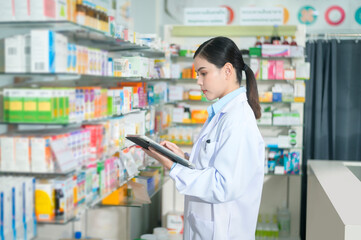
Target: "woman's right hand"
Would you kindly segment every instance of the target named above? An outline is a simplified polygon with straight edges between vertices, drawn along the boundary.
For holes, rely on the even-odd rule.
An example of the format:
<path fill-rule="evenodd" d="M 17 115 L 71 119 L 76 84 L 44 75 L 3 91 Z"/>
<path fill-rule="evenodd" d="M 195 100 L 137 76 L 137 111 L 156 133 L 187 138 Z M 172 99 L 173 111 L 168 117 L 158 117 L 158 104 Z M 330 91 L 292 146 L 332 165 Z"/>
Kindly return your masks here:
<path fill-rule="evenodd" d="M 185 158 L 185 155 L 183 151 L 175 144 L 169 141 L 163 141 L 159 143 L 161 144 L 160 145 L 164 146 L 165 147 L 173 152 L 177 155 L 183 158 Z"/>

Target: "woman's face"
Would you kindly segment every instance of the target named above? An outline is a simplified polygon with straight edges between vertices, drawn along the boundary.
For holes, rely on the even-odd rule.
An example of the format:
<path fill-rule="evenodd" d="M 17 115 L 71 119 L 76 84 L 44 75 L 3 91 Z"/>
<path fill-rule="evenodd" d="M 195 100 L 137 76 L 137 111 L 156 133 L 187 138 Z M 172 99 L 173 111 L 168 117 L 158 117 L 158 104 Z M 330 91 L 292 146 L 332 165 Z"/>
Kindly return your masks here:
<path fill-rule="evenodd" d="M 226 94 L 227 86 L 226 76 L 224 68 L 219 69 L 213 64 L 209 62 L 203 58 L 197 56 L 194 60 L 194 66 L 197 73 L 198 78 L 197 83 L 200 86 L 203 93 L 208 100 L 213 100 L 218 98 L 222 98 Z"/>

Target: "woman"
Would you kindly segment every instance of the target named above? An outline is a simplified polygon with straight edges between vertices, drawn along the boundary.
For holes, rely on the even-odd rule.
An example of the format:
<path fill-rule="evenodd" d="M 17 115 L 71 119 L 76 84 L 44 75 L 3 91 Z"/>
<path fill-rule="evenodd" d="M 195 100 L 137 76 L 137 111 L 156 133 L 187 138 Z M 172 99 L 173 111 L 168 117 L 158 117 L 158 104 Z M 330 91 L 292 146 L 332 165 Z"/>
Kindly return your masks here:
<path fill-rule="evenodd" d="M 143 151 L 155 158 L 167 168 L 171 169 L 169 175 L 175 182 L 177 189 L 181 194 L 185 194 L 185 214 L 184 239 L 221 240 L 229 239 L 240 240 L 249 240 L 255 238 L 255 231 L 263 184 L 264 166 L 264 143 L 255 119 L 261 116 L 256 82 L 253 72 L 244 62 L 240 51 L 233 41 L 224 37 L 216 37 L 205 42 L 196 50 L 194 57 L 194 64 L 198 77 L 197 83 L 208 100 L 220 99 L 207 109 L 209 115 L 193 148 L 189 159 L 197 168 L 191 169 L 175 163 L 152 149 Z M 167 141 L 160 143 L 180 156 L 185 156 L 184 152 L 176 145 Z M 246 74 L 246 87 L 241 87 L 242 71 Z"/>

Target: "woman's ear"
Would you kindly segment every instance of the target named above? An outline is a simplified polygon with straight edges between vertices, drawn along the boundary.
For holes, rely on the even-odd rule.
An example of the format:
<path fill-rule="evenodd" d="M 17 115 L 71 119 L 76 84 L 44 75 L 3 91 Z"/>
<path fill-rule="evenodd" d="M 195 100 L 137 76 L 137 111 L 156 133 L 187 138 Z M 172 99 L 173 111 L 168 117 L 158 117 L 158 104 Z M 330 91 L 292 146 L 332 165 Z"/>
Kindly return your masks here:
<path fill-rule="evenodd" d="M 229 79 L 232 74 L 233 70 L 233 65 L 231 63 L 227 62 L 224 66 L 224 70 L 226 75 L 226 78 Z"/>

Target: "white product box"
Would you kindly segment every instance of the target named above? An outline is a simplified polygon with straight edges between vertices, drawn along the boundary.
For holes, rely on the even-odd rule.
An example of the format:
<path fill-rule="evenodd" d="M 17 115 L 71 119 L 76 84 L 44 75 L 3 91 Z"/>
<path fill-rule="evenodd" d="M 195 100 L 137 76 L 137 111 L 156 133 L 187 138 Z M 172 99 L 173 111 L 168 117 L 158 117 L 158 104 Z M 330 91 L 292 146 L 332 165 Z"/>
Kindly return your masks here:
<path fill-rule="evenodd" d="M 290 46 L 290 56 L 293 57 L 304 57 L 304 47 L 300 46 Z"/>
<path fill-rule="evenodd" d="M 1 165 L 0 167 L 1 171 L 16 171 L 16 164 L 15 159 L 16 161 L 15 154 L 15 142 L 13 137 L 8 137 L 2 136 L 0 139 L 1 159 Z"/>
<path fill-rule="evenodd" d="M 13 3 L 13 0 L 3 0 L 1 1 L 0 16 L 0 21 L 14 21 L 15 19 L 15 11 Z M 26 2 L 25 0 L 24 2 Z"/>
<path fill-rule="evenodd" d="M 169 97 L 168 95 L 169 101 L 174 101 L 183 100 L 183 96 L 184 88 L 181 86 L 175 86 L 171 85 L 170 87 L 169 85 Z"/>
<path fill-rule="evenodd" d="M 19 35 L 14 37 L 6 38 L 5 41 L 5 72 L 29 72 L 30 70 L 30 35 Z"/>
<path fill-rule="evenodd" d="M 12 211 L 12 205 L 13 207 L 12 200 L 12 185 L 9 184 L 9 178 L 0 178 L 0 204 L 0 216 L 2 216 L 3 217 L 2 222 L 2 227 L 3 231 L 2 236 L 4 236 L 6 240 L 7 239 L 13 239 L 13 235 L 12 218 L 13 220 Z"/>
<path fill-rule="evenodd" d="M 294 85 L 294 97 L 301 98 L 305 98 L 305 83 L 302 81 L 296 81 Z"/>
<path fill-rule="evenodd" d="M 25 178 L 25 191 L 23 191 L 24 196 L 25 200 L 25 214 L 26 234 L 27 238 L 25 239 L 32 239 L 36 234 L 36 227 L 35 223 L 36 219 L 34 219 L 35 217 L 35 208 L 34 204 L 35 194 L 35 178 Z"/>
<path fill-rule="evenodd" d="M 27 0 L 30 1 L 31 19 L 32 20 L 54 20 L 56 17 L 56 1 L 58 0 Z"/>
<path fill-rule="evenodd" d="M 261 125 L 272 125 L 272 112 L 262 112 L 261 117 L 261 118 L 257 120 L 257 123 Z"/>
<path fill-rule="evenodd" d="M 55 34 L 53 31 L 43 30 L 32 30 L 31 33 L 31 72 L 39 72 L 48 73 L 46 72 L 55 73 Z"/>
<path fill-rule="evenodd" d="M 23 172 L 30 172 L 31 168 L 30 153 L 30 142 L 28 137 L 16 137 L 14 138 L 15 144 L 15 157 L 16 167 L 16 171 Z"/>
<path fill-rule="evenodd" d="M 298 62 L 300 63 L 296 63 L 296 79 L 310 79 L 310 63 L 308 62 Z"/>
<path fill-rule="evenodd" d="M 168 213 L 167 216 L 166 225 L 169 234 L 178 234 L 183 233 L 184 225 L 184 218 L 182 213 Z"/>
<path fill-rule="evenodd" d="M 30 1 L 28 1 L 16 0 L 15 2 L 14 0 L 15 12 L 15 17 L 17 21 L 25 21 L 30 20 L 31 16 Z"/>
<path fill-rule="evenodd" d="M 68 55 L 67 57 L 68 51 L 68 40 L 64 35 L 57 33 L 55 33 L 55 72 L 59 73 L 63 73 L 67 72 L 67 65 Z"/>
<path fill-rule="evenodd" d="M 54 170 L 54 166 L 53 161 L 51 155 L 50 142 L 50 138 L 44 137 L 33 137 L 30 139 L 31 147 L 31 168 L 32 172 L 53 172 Z"/>
<path fill-rule="evenodd" d="M 251 58 L 250 61 L 250 67 L 254 73 L 254 75 L 256 79 L 260 79 L 261 72 L 260 74 L 261 67 L 260 64 L 260 59 L 255 58 Z"/>

